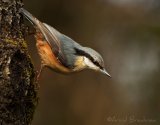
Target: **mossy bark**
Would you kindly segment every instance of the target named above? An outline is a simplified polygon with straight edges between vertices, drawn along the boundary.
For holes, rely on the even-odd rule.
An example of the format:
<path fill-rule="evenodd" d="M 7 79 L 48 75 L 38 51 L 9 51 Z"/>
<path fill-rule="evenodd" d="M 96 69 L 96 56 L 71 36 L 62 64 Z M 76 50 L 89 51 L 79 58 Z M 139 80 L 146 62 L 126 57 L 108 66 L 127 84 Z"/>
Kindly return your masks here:
<path fill-rule="evenodd" d="M 37 94 L 37 86 L 34 80 L 35 75 L 34 70 L 34 68 L 27 50 L 27 45 L 25 39 L 24 41 L 24 36 L 26 29 L 23 23 L 23 21 L 22 17 L 19 13 L 19 7 L 20 9 L 23 5 L 21 0 L 0 0 L 0 125 L 28 125 L 31 123 L 36 106 L 38 101 Z"/>

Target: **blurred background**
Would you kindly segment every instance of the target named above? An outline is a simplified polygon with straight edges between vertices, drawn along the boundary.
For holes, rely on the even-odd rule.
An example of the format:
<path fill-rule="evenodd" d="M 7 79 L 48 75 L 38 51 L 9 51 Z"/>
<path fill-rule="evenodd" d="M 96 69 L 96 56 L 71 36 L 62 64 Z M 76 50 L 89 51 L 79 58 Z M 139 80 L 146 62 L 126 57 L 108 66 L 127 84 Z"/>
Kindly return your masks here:
<path fill-rule="evenodd" d="M 87 70 L 67 76 L 56 73 L 46 68 L 43 72 L 40 79 L 39 104 L 36 110 L 32 124 L 33 125 L 130 125 L 160 125 L 160 43 L 160 0 L 78 0 L 32 0 L 34 1 L 25 0 L 25 8 L 42 21 L 52 26 L 61 32 L 69 36 L 84 46 L 88 46 L 100 52 L 104 58 L 107 71 L 111 74 L 112 78 L 110 78 L 99 73 Z M 39 70 L 40 62 L 35 45 L 34 37 L 29 35 L 28 42 L 30 51 L 35 66 Z"/>

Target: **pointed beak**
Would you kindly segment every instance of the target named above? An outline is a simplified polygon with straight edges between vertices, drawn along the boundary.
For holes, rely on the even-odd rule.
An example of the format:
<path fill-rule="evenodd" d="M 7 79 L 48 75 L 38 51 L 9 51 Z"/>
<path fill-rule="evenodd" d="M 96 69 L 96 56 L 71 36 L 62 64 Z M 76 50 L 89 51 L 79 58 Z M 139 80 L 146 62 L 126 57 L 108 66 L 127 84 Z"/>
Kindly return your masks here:
<path fill-rule="evenodd" d="M 102 73 L 110 77 L 112 76 L 104 69 L 100 71 L 102 72 Z"/>

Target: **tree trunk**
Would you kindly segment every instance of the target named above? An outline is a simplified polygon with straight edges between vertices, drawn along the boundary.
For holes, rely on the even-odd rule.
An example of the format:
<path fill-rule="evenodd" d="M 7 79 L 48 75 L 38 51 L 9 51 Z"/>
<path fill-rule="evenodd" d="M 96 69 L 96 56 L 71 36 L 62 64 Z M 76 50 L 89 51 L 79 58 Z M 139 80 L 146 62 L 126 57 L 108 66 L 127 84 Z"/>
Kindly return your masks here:
<path fill-rule="evenodd" d="M 26 28 L 23 23 L 23 18 L 22 20 L 20 13 L 19 15 L 19 10 L 23 5 L 21 0 L 0 0 L 0 125 L 28 125 L 30 124 L 38 101 L 37 94 L 37 86 L 34 80 L 35 75 L 34 70 L 34 68 L 29 55 L 28 54 L 26 41 L 24 40 L 24 36 L 26 29 Z"/>

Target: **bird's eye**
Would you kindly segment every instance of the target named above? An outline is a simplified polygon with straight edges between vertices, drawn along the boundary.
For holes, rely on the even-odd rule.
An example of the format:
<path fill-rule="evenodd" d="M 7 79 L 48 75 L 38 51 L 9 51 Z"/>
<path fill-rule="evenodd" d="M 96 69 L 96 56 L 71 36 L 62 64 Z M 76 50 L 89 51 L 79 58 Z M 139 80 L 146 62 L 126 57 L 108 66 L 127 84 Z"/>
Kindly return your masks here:
<path fill-rule="evenodd" d="M 98 61 L 93 61 L 94 64 L 101 69 L 102 69 L 104 68 L 100 65 Z"/>

